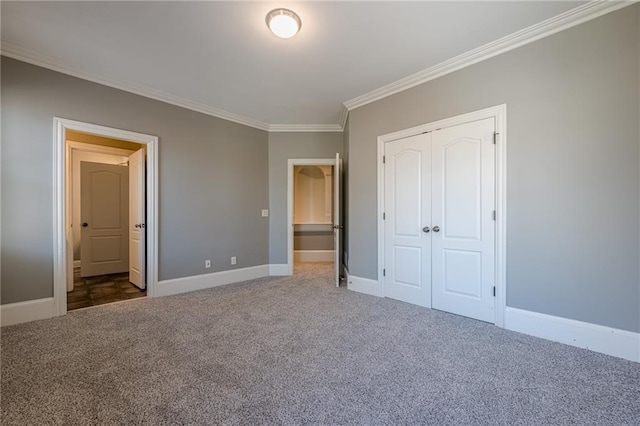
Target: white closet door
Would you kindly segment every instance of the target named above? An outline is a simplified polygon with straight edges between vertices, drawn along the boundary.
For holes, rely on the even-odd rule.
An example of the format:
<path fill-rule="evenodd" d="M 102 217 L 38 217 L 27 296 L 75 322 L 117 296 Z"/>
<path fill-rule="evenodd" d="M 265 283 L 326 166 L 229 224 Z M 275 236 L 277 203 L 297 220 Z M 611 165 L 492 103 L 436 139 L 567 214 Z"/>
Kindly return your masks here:
<path fill-rule="evenodd" d="M 430 166 L 431 161 L 430 142 L 431 134 L 423 134 L 385 143 L 385 184 L 384 192 L 385 218 L 384 222 L 385 254 L 385 265 L 384 288 L 385 296 L 421 306 L 431 306 L 431 233 L 427 232 L 431 223 L 431 189 Z"/>
<path fill-rule="evenodd" d="M 495 205 L 495 146 L 493 142 L 495 126 L 493 117 L 482 120 L 434 131 L 432 139 L 432 250 L 433 308 L 489 322 L 495 322 L 493 288 L 495 280 L 495 223 L 493 216 Z"/>

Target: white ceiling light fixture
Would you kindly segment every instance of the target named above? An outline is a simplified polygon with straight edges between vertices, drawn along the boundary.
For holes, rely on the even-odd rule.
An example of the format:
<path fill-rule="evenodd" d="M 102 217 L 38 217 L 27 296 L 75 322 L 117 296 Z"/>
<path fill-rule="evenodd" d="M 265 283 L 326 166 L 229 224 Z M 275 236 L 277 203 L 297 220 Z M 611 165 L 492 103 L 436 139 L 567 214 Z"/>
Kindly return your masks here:
<path fill-rule="evenodd" d="M 290 38 L 297 34 L 301 27 L 301 20 L 299 16 L 291 10 L 282 8 L 271 10 L 266 16 L 266 23 L 270 30 L 278 37 L 286 39 Z"/>

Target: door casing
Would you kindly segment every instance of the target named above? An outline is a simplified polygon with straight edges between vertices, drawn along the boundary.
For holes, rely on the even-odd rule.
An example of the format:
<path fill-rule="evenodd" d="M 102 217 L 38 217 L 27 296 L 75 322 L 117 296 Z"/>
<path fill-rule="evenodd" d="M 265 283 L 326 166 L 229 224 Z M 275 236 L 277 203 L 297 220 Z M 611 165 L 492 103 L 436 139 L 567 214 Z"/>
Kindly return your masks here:
<path fill-rule="evenodd" d="M 378 209 L 377 213 L 378 253 L 378 294 L 385 296 L 383 273 L 385 263 L 384 250 L 385 245 L 383 216 L 385 203 L 384 194 L 384 184 L 385 180 L 383 158 L 385 150 L 385 143 L 395 140 L 412 136 L 446 127 L 454 126 L 487 118 L 494 118 L 497 132 L 495 156 L 496 178 L 495 199 L 496 203 L 495 268 L 496 286 L 495 309 L 495 325 L 504 328 L 504 317 L 506 306 L 506 213 L 507 209 L 506 200 L 506 166 L 507 144 L 507 104 L 496 106 L 399 131 L 379 136 L 377 140 L 377 191 Z"/>
<path fill-rule="evenodd" d="M 53 260 L 54 284 L 53 288 L 55 311 L 56 316 L 65 315 L 67 311 L 66 295 L 68 268 L 67 234 L 68 224 L 66 197 L 68 182 L 67 176 L 66 134 L 68 130 L 137 143 L 146 145 L 146 160 L 147 176 L 146 189 L 147 197 L 146 201 L 147 219 L 146 225 L 147 265 L 147 297 L 155 297 L 158 279 L 158 137 L 155 136 L 87 123 L 62 118 L 54 117 L 53 122 L 53 184 Z"/>

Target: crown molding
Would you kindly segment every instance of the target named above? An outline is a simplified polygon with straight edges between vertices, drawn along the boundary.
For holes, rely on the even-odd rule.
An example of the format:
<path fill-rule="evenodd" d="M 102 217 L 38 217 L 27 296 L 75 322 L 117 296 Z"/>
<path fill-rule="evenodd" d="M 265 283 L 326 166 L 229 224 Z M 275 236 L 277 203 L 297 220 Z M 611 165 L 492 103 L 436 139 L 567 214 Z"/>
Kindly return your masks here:
<path fill-rule="evenodd" d="M 268 132 L 343 132 L 343 127 L 338 124 L 271 124 L 268 128 Z"/>
<path fill-rule="evenodd" d="M 263 122 L 215 108 L 141 85 L 94 76 L 78 70 L 69 65 L 49 56 L 3 41 L 1 45 L 1 55 L 82 79 L 128 92 L 201 113 L 258 129 L 268 131 L 270 125 Z"/>
<path fill-rule="evenodd" d="M 566 12 L 460 55 L 414 74 L 344 102 L 338 124 L 269 124 L 170 94 L 142 85 L 91 75 L 53 57 L 2 41 L 0 45 L 0 54 L 4 56 L 86 80 L 215 117 L 269 132 L 341 132 L 345 127 L 349 111 L 408 89 L 535 41 L 633 4 L 639 0 L 621 1 L 595 0 L 580 6 Z"/>
<path fill-rule="evenodd" d="M 128 92 L 208 115 L 269 132 L 341 132 L 344 128 L 338 124 L 270 124 L 232 113 L 160 91 L 142 85 L 93 76 L 78 70 L 52 57 L 3 41 L 0 50 L 1 55 L 82 79 Z"/>
<path fill-rule="evenodd" d="M 340 127 L 344 130 L 346 126 L 347 121 L 349 112 L 348 108 L 343 104 L 342 107 L 339 122 Z"/>
<path fill-rule="evenodd" d="M 567 29 L 636 3 L 639 0 L 623 1 L 595 0 L 582 5 L 539 23 L 518 31 L 421 71 L 344 102 L 344 106 L 349 111 L 395 94 L 453 72 L 554 34 Z"/>

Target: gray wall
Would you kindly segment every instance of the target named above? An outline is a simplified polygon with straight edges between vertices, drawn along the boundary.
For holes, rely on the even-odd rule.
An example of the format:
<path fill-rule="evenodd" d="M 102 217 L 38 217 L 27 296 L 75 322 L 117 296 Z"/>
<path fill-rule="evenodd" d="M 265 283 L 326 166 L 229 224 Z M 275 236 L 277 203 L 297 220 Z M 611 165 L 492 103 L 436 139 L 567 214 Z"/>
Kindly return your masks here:
<path fill-rule="evenodd" d="M 291 132 L 269 133 L 269 207 L 270 211 L 269 226 L 269 258 L 271 264 L 287 264 L 287 231 L 286 227 L 287 215 L 287 181 L 288 159 L 320 158 L 335 159 L 335 153 L 343 153 L 343 136 L 341 132 Z"/>
<path fill-rule="evenodd" d="M 350 113 L 348 133 L 349 179 L 349 270 L 352 275 L 377 279 L 376 194 L 376 136 L 504 103 L 508 106 L 507 200 L 508 204 L 507 291 L 508 306 L 634 331 L 640 331 L 639 228 L 639 195 L 640 5 L 635 5 L 357 109 Z"/>
<path fill-rule="evenodd" d="M 268 136 L 266 132 L 212 117 L 2 57 L 1 67 L 2 123 L 2 234 L 1 249 L 2 274 L 1 291 L 3 304 L 52 296 L 52 209 L 52 149 L 53 117 L 56 116 L 159 136 L 159 278 L 163 280 L 230 269 L 230 256 L 237 255 L 239 268 L 268 263 L 268 219 L 260 217 L 260 209 L 268 207 Z M 212 259 L 212 269 L 204 269 L 204 259 Z"/>

